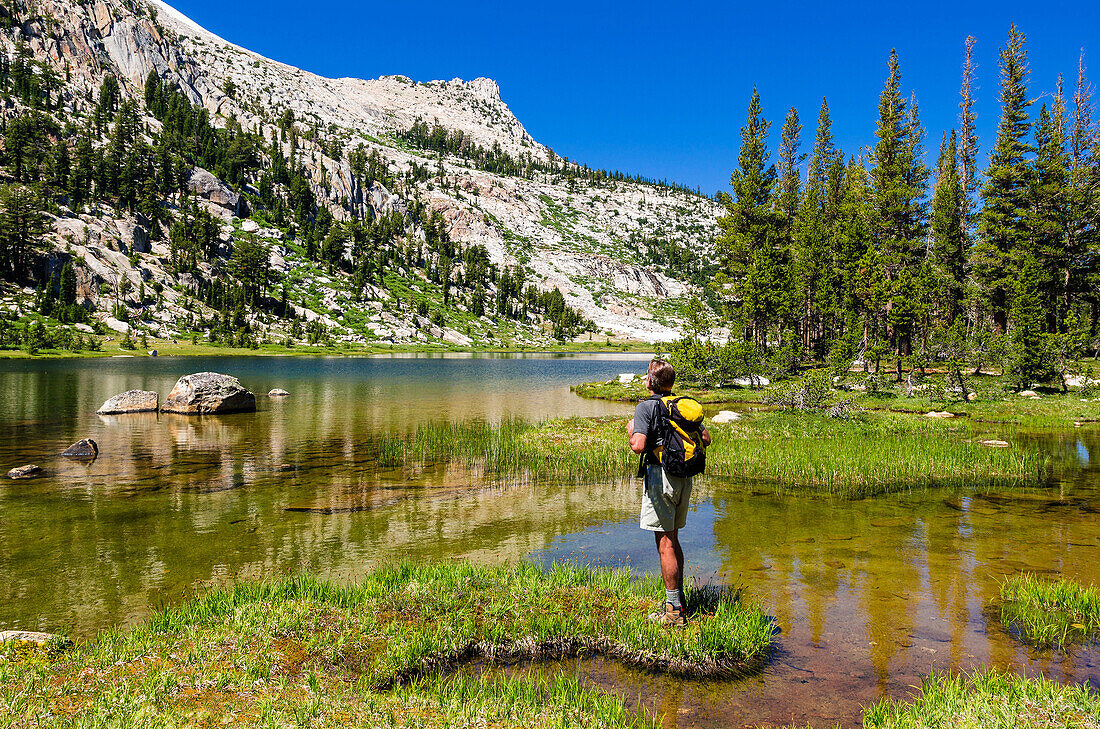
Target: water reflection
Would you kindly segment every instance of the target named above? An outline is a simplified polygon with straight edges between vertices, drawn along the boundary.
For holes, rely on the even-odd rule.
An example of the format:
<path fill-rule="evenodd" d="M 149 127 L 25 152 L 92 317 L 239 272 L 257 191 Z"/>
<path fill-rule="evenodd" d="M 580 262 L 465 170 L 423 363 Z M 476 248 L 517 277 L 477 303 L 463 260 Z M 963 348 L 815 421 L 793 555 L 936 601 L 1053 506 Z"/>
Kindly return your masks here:
<path fill-rule="evenodd" d="M 636 481 L 563 483 L 504 480 L 443 464 L 395 469 L 379 468 L 373 453 L 379 432 L 412 428 L 426 420 L 629 413 L 628 405 L 581 401 L 567 385 L 643 368 L 645 357 L 625 360 L 580 358 L 478 359 L 126 360 L 0 364 L 0 452 L 7 467 L 33 462 L 47 468 L 48 478 L 0 485 L 0 629 L 17 627 L 88 635 L 105 626 L 136 621 L 156 605 L 185 598 L 198 583 L 303 571 L 351 581 L 378 560 L 467 558 L 479 561 L 580 559 L 657 571 L 651 540 L 637 529 L 638 487 Z M 692 682 L 640 674 L 603 661 L 582 661 L 533 671 L 577 671 L 598 686 L 647 699 L 647 708 L 666 714 L 666 726 L 808 723 L 858 725 L 861 707 L 884 696 L 904 697 L 928 670 L 965 670 L 988 665 L 1100 686 L 1095 648 L 1046 655 L 1023 648 L 1000 630 L 990 610 L 1004 576 L 1025 570 L 1095 583 L 1100 577 L 1100 470 L 1089 457 L 1100 445 L 1095 426 L 1066 432 L 1011 433 L 1016 441 L 1037 445 L 1051 456 L 1052 488 L 1007 492 L 943 491 L 857 501 L 772 497 L 713 480 L 700 482 L 682 541 L 695 579 L 739 583 L 776 618 L 782 629 L 775 658 L 761 676 L 736 682 Z M 136 387 L 167 392 L 179 375 L 205 369 L 229 371 L 258 393 L 280 386 L 293 393 L 287 400 L 261 399 L 260 413 L 197 419 L 153 414 L 101 418 L 91 413 L 109 396 Z M 53 456 L 82 436 L 98 440 L 101 456 L 89 465 Z"/>
<path fill-rule="evenodd" d="M 1074 456 L 1062 459 L 1059 482 L 1050 489 L 980 493 L 937 493 L 857 501 L 746 496 L 714 482 L 689 519 L 684 538 L 690 569 L 698 579 L 740 584 L 777 619 L 783 630 L 775 659 L 761 677 L 739 683 L 683 682 L 668 690 L 683 696 L 671 712 L 663 705 L 671 694 L 662 689 L 649 708 L 665 711 L 666 726 L 782 724 L 859 726 L 861 708 L 885 696 L 904 698 L 928 671 L 965 671 L 990 665 L 1064 682 L 1085 682 L 1100 688 L 1097 649 L 1090 647 L 1057 654 L 1026 649 L 1000 630 L 995 607 L 999 580 L 1019 572 L 1066 576 L 1087 583 L 1100 582 L 1100 529 L 1094 516 L 1100 504 L 1100 471 L 1076 458 L 1077 443 L 1090 450 L 1100 445 L 1096 431 L 1079 430 L 1064 436 L 1030 437 L 1045 450 Z M 656 556 L 631 519 L 561 538 L 539 556 L 548 562 L 580 543 L 588 559 L 628 558 L 637 567 L 656 570 Z M 572 666 L 596 684 L 637 696 L 637 683 L 651 680 L 600 661 Z"/>

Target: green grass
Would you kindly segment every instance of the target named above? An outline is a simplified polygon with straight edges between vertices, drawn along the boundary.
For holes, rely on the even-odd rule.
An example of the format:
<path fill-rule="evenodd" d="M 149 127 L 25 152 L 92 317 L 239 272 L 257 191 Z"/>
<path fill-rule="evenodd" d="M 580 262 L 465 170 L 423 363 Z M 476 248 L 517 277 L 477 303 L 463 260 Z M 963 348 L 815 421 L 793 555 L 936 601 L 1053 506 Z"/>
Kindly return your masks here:
<path fill-rule="evenodd" d="M 777 493 L 809 492 L 852 498 L 935 487 L 1004 487 L 1041 485 L 1044 461 L 1036 450 L 1017 448 L 989 448 L 966 437 L 971 432 L 963 425 L 884 414 L 870 414 L 861 420 L 839 421 L 814 414 L 791 412 L 763 412 L 733 423 L 709 426 L 714 442 L 707 452 L 707 476 L 734 486 L 750 488 L 762 483 Z M 387 467 L 440 462 L 460 463 L 496 474 L 524 474 L 532 477 L 580 480 L 609 480 L 634 476 L 640 458 L 627 447 L 624 417 L 555 419 L 536 424 L 512 420 L 496 425 L 475 422 L 424 424 L 411 433 L 387 435 L 375 444 L 379 465 Z"/>
<path fill-rule="evenodd" d="M 932 411 L 946 411 L 970 418 L 976 422 L 1003 424 L 1032 428 L 1071 427 L 1078 423 L 1100 422 L 1100 397 L 1083 397 L 1075 390 L 1063 393 L 1051 388 L 1040 388 L 1040 399 L 1021 398 L 999 375 L 984 375 L 968 379 L 968 386 L 978 397 L 974 401 L 931 399 L 921 389 L 908 398 L 902 386 L 892 381 L 892 373 L 887 373 L 890 379 L 881 392 L 834 391 L 836 398 L 851 398 L 855 404 L 866 409 L 916 414 L 922 414 Z M 771 391 L 799 382 L 797 376 L 761 389 L 741 388 L 705 388 L 688 385 L 676 388 L 676 393 L 690 395 L 702 402 L 711 404 L 758 403 Z M 617 381 L 586 383 L 574 386 L 572 390 L 584 398 L 629 402 L 643 399 L 649 395 L 641 378 L 623 385 Z M 860 383 L 865 376 L 860 373 L 851 373 L 846 380 L 848 386 Z M 941 382 L 943 377 L 931 376 L 926 382 Z"/>
<path fill-rule="evenodd" d="M 728 676 L 759 668 L 768 654 L 773 634 L 771 622 L 759 609 L 742 604 L 739 590 L 688 590 L 694 613 L 687 629 L 675 630 L 652 624 L 645 617 L 662 593 L 656 580 L 634 580 L 628 571 L 560 565 L 547 570 L 524 564 L 491 568 L 451 563 L 435 565 L 399 565 L 375 569 L 357 585 L 341 586 L 305 577 L 221 588 L 185 605 L 166 609 L 133 630 L 113 630 L 63 653 L 44 653 L 32 658 L 0 646 L 0 727 L 61 726 L 139 727 L 218 724 L 231 716 L 235 725 L 336 727 L 350 724 L 419 727 L 480 725 L 544 727 L 655 727 L 653 718 L 630 716 L 619 698 L 601 694 L 570 679 L 538 682 L 519 678 L 489 678 L 453 670 L 479 655 L 495 660 L 605 654 L 631 665 L 693 676 Z"/>
<path fill-rule="evenodd" d="M 1053 580 L 1041 579 L 1029 574 L 1010 576 L 1000 585 L 1002 623 L 1026 641 L 1040 646 L 1061 648 L 1070 643 L 1081 643 L 1095 639 L 1100 629 L 1100 592 L 1093 586 L 1086 587 L 1065 579 Z"/>
<path fill-rule="evenodd" d="M 589 399 L 597 399 L 621 402 L 636 402 L 652 395 L 645 386 L 643 377 L 636 377 L 631 383 L 620 383 L 616 380 L 605 382 L 584 383 L 579 385 L 572 386 L 571 390 L 581 397 Z M 743 388 L 708 389 L 687 387 L 688 388 L 677 388 L 676 395 L 690 395 L 705 404 L 759 402 L 760 391 Z"/>
<path fill-rule="evenodd" d="M 994 671 L 983 671 L 967 677 L 931 674 L 923 683 L 917 696 L 910 702 L 887 699 L 866 709 L 864 713 L 864 728 L 869 729 L 936 729 L 947 727 L 955 729 L 1097 729 L 1100 725 L 1100 696 L 1086 685 L 1059 686 L 1041 677 L 1030 679 Z"/>

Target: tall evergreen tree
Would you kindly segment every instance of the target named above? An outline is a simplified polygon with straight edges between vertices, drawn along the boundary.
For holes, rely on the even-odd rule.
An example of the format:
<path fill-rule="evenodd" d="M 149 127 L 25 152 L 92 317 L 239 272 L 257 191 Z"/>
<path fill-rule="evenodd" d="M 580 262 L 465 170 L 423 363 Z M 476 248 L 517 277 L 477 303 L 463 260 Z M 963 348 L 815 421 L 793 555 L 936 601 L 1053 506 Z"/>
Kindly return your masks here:
<path fill-rule="evenodd" d="M 1012 26 L 1007 44 L 1000 51 L 1001 90 L 1000 94 L 1001 112 L 996 139 L 985 174 L 986 181 L 981 193 L 982 201 L 979 237 L 973 249 L 973 267 L 997 332 L 1005 333 L 1008 321 L 1009 297 L 1018 272 L 1013 257 L 1027 237 L 1026 217 L 1028 212 L 1031 171 L 1029 156 L 1033 150 L 1026 140 L 1029 129 L 1027 86 L 1028 70 L 1024 35 Z"/>
<path fill-rule="evenodd" d="M 781 131 L 781 140 L 778 152 L 778 186 L 777 207 L 783 217 L 785 231 L 791 231 L 798 206 L 801 189 L 801 176 L 800 167 L 807 155 L 800 153 L 802 128 L 797 110 L 792 107 L 788 112 Z"/>
<path fill-rule="evenodd" d="M 936 166 L 936 175 L 933 196 L 931 221 L 933 244 L 933 254 L 937 268 L 944 323 L 951 327 L 962 314 L 966 279 L 967 237 L 966 232 L 966 206 L 959 163 L 956 131 L 952 130 L 949 141 L 945 135 Z"/>
<path fill-rule="evenodd" d="M 1036 282 L 1039 288 L 1044 318 L 1044 329 L 1048 332 L 1060 332 L 1066 313 L 1063 309 L 1068 269 L 1065 240 L 1067 191 L 1069 175 L 1069 159 L 1064 142 L 1064 116 L 1063 107 L 1056 97 L 1054 113 L 1049 113 L 1045 104 L 1041 107 L 1035 127 L 1035 155 L 1026 220 L 1028 234 L 1021 242 L 1021 249 L 1016 256 L 1028 253 L 1037 262 L 1040 279 Z"/>
<path fill-rule="evenodd" d="M 965 227 L 969 236 L 974 220 L 974 196 L 978 191 L 977 176 L 977 158 L 979 146 L 976 131 L 976 114 L 974 110 L 973 85 L 975 73 L 975 65 L 973 59 L 973 51 L 976 41 L 972 36 L 968 36 L 965 43 L 965 56 L 962 85 L 960 92 L 960 132 L 958 149 L 960 185 L 965 207 Z"/>
<path fill-rule="evenodd" d="M 826 185 L 831 166 L 837 156 L 831 133 L 831 121 L 827 104 L 824 98 L 819 113 L 818 125 L 804 193 L 800 202 L 795 233 L 795 253 L 794 258 L 803 345 L 807 350 L 814 349 L 820 355 L 824 354 L 826 319 L 836 303 L 829 273 L 833 267 L 830 251 L 833 236 L 826 213 L 829 192 Z"/>
<path fill-rule="evenodd" d="M 879 101 L 879 117 L 876 135 L 878 139 L 871 156 L 872 201 L 874 212 L 873 222 L 876 240 L 881 248 L 879 259 L 885 270 L 886 281 L 898 281 L 902 270 L 912 271 L 919 268 L 924 258 L 924 232 L 926 225 L 926 193 L 927 171 L 921 162 L 921 131 L 915 101 L 906 102 L 901 95 L 900 69 L 896 52 L 892 50 L 888 66 L 889 74 Z M 894 348 L 900 356 L 911 351 L 911 322 L 904 317 L 893 316 L 890 335 Z M 897 304 L 892 298 L 887 304 L 888 311 Z"/>
<path fill-rule="evenodd" d="M 741 281 L 742 317 L 746 324 L 746 332 L 766 348 L 770 329 L 781 322 L 788 308 L 788 273 L 781 244 L 782 216 L 776 211 L 774 203 L 777 175 L 774 164 L 770 164 L 767 137 L 770 124 L 763 116 L 758 89 L 754 86 L 745 125 L 741 129 L 742 144 L 738 157 L 738 167 L 731 176 L 732 196 L 725 194 L 722 199 L 727 212 L 717 220 L 721 231 L 718 243 L 734 279 Z"/>

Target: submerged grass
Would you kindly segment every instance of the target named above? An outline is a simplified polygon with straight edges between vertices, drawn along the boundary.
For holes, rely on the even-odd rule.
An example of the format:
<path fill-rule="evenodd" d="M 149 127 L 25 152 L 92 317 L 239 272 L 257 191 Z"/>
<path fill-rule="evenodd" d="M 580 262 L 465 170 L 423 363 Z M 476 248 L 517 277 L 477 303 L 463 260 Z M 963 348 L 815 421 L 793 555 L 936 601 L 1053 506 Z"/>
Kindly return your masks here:
<path fill-rule="evenodd" d="M 969 426 L 882 413 L 868 414 L 860 420 L 840 421 L 813 414 L 793 412 L 763 412 L 730 424 L 709 426 L 715 441 L 707 453 L 707 473 L 712 477 L 743 484 L 762 483 L 781 493 L 807 491 L 853 498 L 932 487 L 953 486 L 1001 487 L 1041 485 L 1044 461 L 1036 449 L 986 447 L 970 437 Z M 581 480 L 625 478 L 635 474 L 639 458 L 627 447 L 622 417 L 556 419 L 536 424 L 510 420 L 495 426 L 484 422 L 422 424 L 414 433 L 386 435 L 378 444 L 378 459 L 383 467 L 435 462 L 457 462 L 485 468 L 488 472 Z"/>
<path fill-rule="evenodd" d="M 491 568 L 458 563 L 376 568 L 358 585 L 342 586 L 304 577 L 216 589 L 189 604 L 164 610 L 133 630 L 113 630 L 58 656 L 25 657 L 0 646 L 0 727 L 221 725 L 334 727 L 348 724 L 408 727 L 489 725 L 509 727 L 652 727 L 654 719 L 629 715 L 621 699 L 593 691 L 570 679 L 540 682 L 514 678 L 471 677 L 449 669 L 476 656 L 502 660 L 602 653 L 632 665 L 693 676 L 733 675 L 760 667 L 768 654 L 773 632 L 770 620 L 758 609 L 743 604 L 738 590 L 705 590 L 687 594 L 697 610 L 687 629 L 678 632 L 648 622 L 646 615 L 662 592 L 655 580 L 635 581 L 628 571 L 560 565 L 547 570 L 526 564 Z"/>
<path fill-rule="evenodd" d="M 1080 643 L 1095 639 L 1100 632 L 1100 592 L 1093 586 L 1086 587 L 1066 579 L 1052 580 L 1042 579 L 1029 574 L 1010 576 L 1000 586 L 1002 624 L 1016 632 L 1026 641 L 1040 646 L 1061 648 L 1070 643 Z"/>
<path fill-rule="evenodd" d="M 995 671 L 984 671 L 968 676 L 952 676 L 933 674 L 926 678 L 917 697 L 910 702 L 887 699 L 866 709 L 864 713 L 864 728 L 869 729 L 930 729 L 949 726 L 955 729 L 1051 729 L 1055 727 L 1082 729 L 1100 729 L 1100 696 L 1086 685 L 1059 686 L 1042 677 L 1031 679 Z"/>

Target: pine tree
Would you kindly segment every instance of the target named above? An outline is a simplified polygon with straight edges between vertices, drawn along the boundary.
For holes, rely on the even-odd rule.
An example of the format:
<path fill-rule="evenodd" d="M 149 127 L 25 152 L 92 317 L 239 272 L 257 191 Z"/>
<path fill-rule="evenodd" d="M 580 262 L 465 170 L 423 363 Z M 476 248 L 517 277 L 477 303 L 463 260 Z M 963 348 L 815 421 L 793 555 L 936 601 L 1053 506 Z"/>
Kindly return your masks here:
<path fill-rule="evenodd" d="M 831 251 L 833 236 L 826 213 L 829 192 L 826 184 L 831 165 L 838 156 L 833 144 L 828 106 L 823 98 L 804 194 L 800 202 L 795 232 L 795 275 L 799 300 L 803 345 L 807 350 L 812 349 L 822 356 L 826 347 L 826 316 L 836 303 L 831 286 L 832 280 L 828 275 L 833 266 Z"/>
<path fill-rule="evenodd" d="M 721 232 L 718 243 L 734 279 L 741 280 L 742 316 L 748 325 L 748 337 L 757 339 L 766 350 L 769 328 L 783 320 L 787 307 L 788 272 L 780 245 L 780 234 L 783 222 L 774 205 L 777 177 L 775 166 L 768 163 L 767 133 L 771 125 L 763 116 L 758 90 L 754 87 L 749 106 L 746 124 L 741 129 L 742 143 L 738 158 L 738 168 L 731 176 L 732 197 L 726 193 L 722 199 L 727 213 L 718 220 Z"/>
<path fill-rule="evenodd" d="M 975 70 L 973 58 L 973 49 L 976 41 L 972 36 L 968 36 L 965 43 L 965 56 L 962 85 L 960 92 L 960 134 L 958 146 L 959 177 L 964 206 L 964 217 L 966 233 L 969 237 L 975 218 L 973 197 L 977 192 L 977 158 L 979 147 L 976 131 L 976 114 L 974 110 L 973 85 Z"/>
<path fill-rule="evenodd" d="M 933 195 L 931 223 L 933 242 L 933 254 L 937 268 L 944 323 L 950 328 L 962 314 L 966 276 L 967 238 L 966 233 L 966 205 L 960 169 L 956 131 L 952 130 L 949 142 L 945 135 L 936 166 L 936 177 Z"/>
<path fill-rule="evenodd" d="M 797 110 L 792 107 L 787 113 L 781 133 L 781 141 L 778 153 L 778 195 L 776 201 L 778 210 L 783 216 L 785 233 L 792 229 L 801 191 L 801 180 L 800 167 L 807 157 L 800 153 L 802 128 Z"/>
<path fill-rule="evenodd" d="M 1040 278 L 1038 282 L 1046 332 L 1060 332 L 1066 313 L 1063 309 L 1068 260 L 1066 254 L 1067 187 L 1069 178 L 1069 159 L 1064 142 L 1064 108 L 1056 96 L 1054 114 L 1049 113 L 1045 104 L 1041 107 L 1035 127 L 1035 144 L 1036 154 L 1030 179 L 1029 204 L 1026 215 L 1028 234 L 1021 243 L 1023 248 L 1017 255 L 1025 251 L 1037 261 Z"/>
<path fill-rule="evenodd" d="M 1026 253 L 1021 256 L 1019 275 L 1014 282 L 1015 289 L 1011 311 L 1012 327 L 1010 335 L 1010 364 L 1009 371 L 1016 386 L 1021 389 L 1029 387 L 1032 382 L 1045 379 L 1050 372 L 1046 352 L 1046 338 L 1042 331 L 1042 314 L 1040 285 L 1041 267 L 1032 255 Z"/>
<path fill-rule="evenodd" d="M 924 232 L 926 224 L 925 192 L 927 173 L 921 162 L 921 132 L 915 100 L 905 101 L 901 95 L 900 70 L 896 52 L 892 50 L 888 66 L 889 75 L 879 100 L 879 118 L 876 133 L 878 141 L 872 151 L 872 166 L 870 173 L 873 185 L 874 230 L 876 239 L 881 248 L 880 261 L 884 265 L 886 280 L 891 283 L 899 279 L 902 270 L 912 272 L 920 268 L 924 255 Z M 898 356 L 910 353 L 912 336 L 911 321 L 899 315 L 890 317 L 891 325 L 890 337 Z M 888 311 L 898 304 L 893 297 L 887 304 Z"/>
<path fill-rule="evenodd" d="M 1086 77 L 1082 50 L 1079 60 L 1069 135 L 1070 165 L 1066 212 L 1066 253 L 1068 260 L 1066 295 L 1076 297 L 1089 304 L 1091 309 L 1087 330 L 1090 338 L 1097 336 L 1100 323 L 1100 224 L 1100 149 L 1098 145 L 1097 129 L 1092 116 L 1092 104 L 1093 90 Z"/>
<path fill-rule="evenodd" d="M 973 250 L 973 267 L 997 332 L 1004 333 L 1007 328 L 1009 298 L 1017 273 L 1014 256 L 1027 237 L 1026 217 L 1029 205 L 1028 197 L 1032 172 L 1028 158 L 1034 149 L 1025 141 L 1029 129 L 1027 87 L 1028 71 L 1024 35 L 1012 26 L 1007 44 L 1000 52 L 1001 86 L 1000 98 L 1001 111 L 996 140 L 985 175 L 986 181 L 981 193 L 982 201 L 979 236 Z"/>

